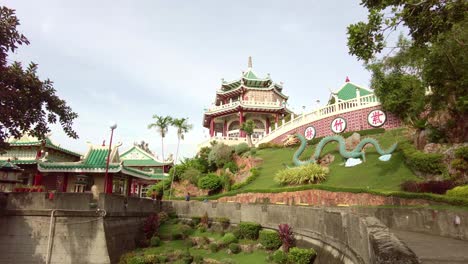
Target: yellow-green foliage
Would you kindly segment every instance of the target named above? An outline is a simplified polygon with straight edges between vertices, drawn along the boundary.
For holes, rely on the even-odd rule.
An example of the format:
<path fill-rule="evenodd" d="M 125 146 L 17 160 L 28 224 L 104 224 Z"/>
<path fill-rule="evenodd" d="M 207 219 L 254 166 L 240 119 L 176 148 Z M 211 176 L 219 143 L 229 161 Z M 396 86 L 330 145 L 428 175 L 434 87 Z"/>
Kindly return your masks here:
<path fill-rule="evenodd" d="M 446 194 L 446 195 L 451 196 L 463 197 L 468 198 L 468 185 L 463 185 L 465 186 L 459 186 L 447 191 Z"/>
<path fill-rule="evenodd" d="M 313 163 L 307 165 L 290 168 L 285 169 L 278 171 L 275 177 L 275 181 L 283 185 L 295 185 L 302 184 L 315 183 L 320 182 L 326 179 L 326 175 L 329 173 L 329 169 Z"/>

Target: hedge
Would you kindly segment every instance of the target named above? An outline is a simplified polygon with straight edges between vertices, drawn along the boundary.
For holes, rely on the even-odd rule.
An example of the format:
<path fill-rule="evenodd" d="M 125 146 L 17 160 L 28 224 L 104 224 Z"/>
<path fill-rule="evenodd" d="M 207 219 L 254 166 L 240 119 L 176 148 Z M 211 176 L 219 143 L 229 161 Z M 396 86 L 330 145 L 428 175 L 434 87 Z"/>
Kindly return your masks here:
<path fill-rule="evenodd" d="M 253 168 L 250 170 L 251 174 L 245 181 L 238 183 L 234 184 L 231 186 L 231 190 L 236 190 L 241 188 L 245 186 L 255 180 L 260 174 L 260 173 L 258 168 Z"/>
<path fill-rule="evenodd" d="M 261 230 L 259 233 L 259 241 L 266 249 L 271 250 L 275 250 L 279 248 L 282 244 L 282 241 L 277 231 L 269 230 Z"/>
<path fill-rule="evenodd" d="M 461 206 L 468 207 L 468 198 L 454 197 L 443 195 L 424 193 L 414 193 L 399 191 L 389 191 L 371 190 L 362 188 L 340 187 L 330 186 L 319 184 L 321 185 L 310 185 L 287 187 L 268 189 L 255 189 L 237 190 L 211 196 L 201 197 L 195 197 L 194 199 L 202 201 L 206 199 L 211 200 L 216 200 L 222 197 L 228 197 L 243 193 L 272 193 L 291 192 L 307 190 L 320 190 L 336 192 L 361 193 L 366 193 L 389 197 L 394 197 L 410 199 L 423 199 L 435 202 L 439 202 L 457 206 Z"/>
<path fill-rule="evenodd" d="M 314 260 L 316 256 L 316 252 L 312 248 L 308 249 L 305 249 L 294 247 L 292 248 L 291 248 L 288 254 L 288 259 L 290 263 L 299 264 L 308 264 L 313 263 Z"/>
<path fill-rule="evenodd" d="M 468 185 L 463 185 L 465 186 L 459 186 L 447 191 L 446 195 L 456 197 L 461 197 L 468 198 Z"/>
<path fill-rule="evenodd" d="M 257 223 L 251 222 L 242 222 L 239 224 L 240 236 L 243 238 L 248 239 L 255 240 L 258 238 L 260 229 L 261 229 L 261 225 Z"/>
<path fill-rule="evenodd" d="M 406 141 L 401 143 L 400 144 L 400 148 L 405 158 L 405 162 L 413 171 L 425 173 L 436 174 L 441 174 L 446 171 L 446 167 L 443 162 L 443 155 L 438 153 L 425 153 L 417 150 L 410 142 Z"/>

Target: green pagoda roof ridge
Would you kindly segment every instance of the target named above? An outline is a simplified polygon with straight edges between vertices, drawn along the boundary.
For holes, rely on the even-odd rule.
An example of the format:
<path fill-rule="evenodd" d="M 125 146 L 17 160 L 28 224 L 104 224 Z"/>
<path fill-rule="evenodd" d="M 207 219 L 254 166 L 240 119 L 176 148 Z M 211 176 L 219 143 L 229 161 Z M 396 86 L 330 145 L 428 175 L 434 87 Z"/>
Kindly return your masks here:
<path fill-rule="evenodd" d="M 21 138 L 17 139 L 13 138 L 11 138 L 6 142 L 8 142 L 10 146 L 41 146 L 43 142 L 36 137 L 34 137 L 27 135 L 23 135 Z M 51 137 L 46 137 L 45 139 L 46 143 L 45 147 L 51 148 L 77 157 L 81 157 L 83 155 L 82 154 L 63 148 L 60 146 L 55 144 L 50 138 Z"/>
<path fill-rule="evenodd" d="M 162 161 L 150 153 L 149 153 L 143 149 L 135 145 L 134 146 L 127 150 L 122 154 L 120 156 L 120 160 L 127 166 L 160 166 L 173 164 L 173 161 Z M 130 157 L 125 157 L 128 156 Z"/>
<path fill-rule="evenodd" d="M 333 94 L 337 95 L 338 99 L 344 101 L 350 100 L 356 98 L 357 96 L 356 89 L 358 89 L 360 93 L 360 96 L 363 96 L 368 95 L 373 93 L 373 91 L 356 84 L 349 81 L 348 81 L 343 84 L 343 85 L 330 95 L 330 99 L 331 99 Z"/>

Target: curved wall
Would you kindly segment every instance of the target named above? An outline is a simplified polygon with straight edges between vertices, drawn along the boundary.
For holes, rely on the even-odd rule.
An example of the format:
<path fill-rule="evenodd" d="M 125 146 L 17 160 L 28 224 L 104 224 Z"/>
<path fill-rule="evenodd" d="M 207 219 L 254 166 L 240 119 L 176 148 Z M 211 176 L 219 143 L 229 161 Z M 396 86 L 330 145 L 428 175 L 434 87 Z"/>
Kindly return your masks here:
<path fill-rule="evenodd" d="M 188 218 L 194 216 L 201 216 L 206 212 L 210 218 L 225 217 L 229 218 L 232 223 L 237 224 L 244 220 L 258 223 L 267 228 L 277 229 L 279 224 L 286 223 L 293 227 L 293 231 L 300 240 L 304 240 L 316 246 L 319 252 L 325 250 L 341 263 L 420 263 L 415 254 L 402 242 L 389 232 L 387 227 L 374 217 L 362 217 L 344 210 L 319 208 L 313 207 L 259 204 L 220 203 L 216 202 L 180 201 L 168 201 L 164 204 L 170 205 L 178 216 Z M 326 259 L 318 263 L 330 263 Z"/>
<path fill-rule="evenodd" d="M 340 117 L 344 118 L 347 122 L 347 126 L 344 132 L 353 131 L 357 131 L 374 128 L 368 123 L 367 118 L 368 114 L 372 111 L 377 109 L 381 109 L 381 106 L 374 106 L 365 108 L 338 114 L 330 116 L 314 121 L 303 124 L 298 123 L 297 126 L 292 125 L 290 129 L 264 142 L 272 142 L 277 144 L 281 144 L 283 139 L 290 134 L 299 133 L 303 134 L 305 129 L 310 126 L 314 127 L 316 131 L 316 137 L 322 137 L 331 135 L 335 134 L 331 130 L 331 123 L 335 118 Z M 386 112 L 387 119 L 385 123 L 381 128 L 387 129 L 391 129 L 396 128 L 402 126 L 400 119 L 393 114 L 388 112 Z M 263 141 L 260 143 L 264 143 Z"/>

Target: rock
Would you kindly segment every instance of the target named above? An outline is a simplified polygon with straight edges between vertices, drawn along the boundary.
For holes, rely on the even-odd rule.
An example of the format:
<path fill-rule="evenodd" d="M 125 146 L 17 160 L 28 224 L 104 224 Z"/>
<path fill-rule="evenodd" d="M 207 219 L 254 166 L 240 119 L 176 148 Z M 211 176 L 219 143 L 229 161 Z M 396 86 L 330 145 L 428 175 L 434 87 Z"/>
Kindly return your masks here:
<path fill-rule="evenodd" d="M 322 157 L 319 161 L 319 165 L 323 167 L 327 167 L 334 161 L 335 157 L 335 156 L 330 154 L 326 154 L 326 155 Z"/>
<path fill-rule="evenodd" d="M 439 152 L 441 148 L 441 144 L 435 143 L 429 143 L 424 146 L 423 152 L 426 153 L 437 153 Z"/>
<path fill-rule="evenodd" d="M 264 249 L 264 246 L 262 244 L 258 243 L 259 244 L 255 244 L 254 247 L 253 245 L 254 249 L 259 250 Z"/>
<path fill-rule="evenodd" d="M 417 130 L 414 135 L 414 144 L 416 148 L 420 150 L 424 148 L 424 147 L 427 143 L 427 131 L 425 130 Z"/>
<path fill-rule="evenodd" d="M 358 165 L 362 163 L 361 159 L 357 158 L 349 158 L 346 160 L 345 167 L 352 167 Z"/>
<path fill-rule="evenodd" d="M 346 138 L 345 142 L 346 146 L 346 150 L 348 150 L 349 151 L 354 149 L 359 143 L 361 139 L 361 135 L 355 132 L 350 137 Z"/>
<path fill-rule="evenodd" d="M 232 255 L 233 254 L 231 250 L 230 249 L 226 249 L 228 250 L 226 251 L 228 255 Z"/>
<path fill-rule="evenodd" d="M 253 250 L 254 245 L 250 244 L 240 244 L 241 251 L 244 252 L 248 253 L 252 253 L 254 249 Z"/>

